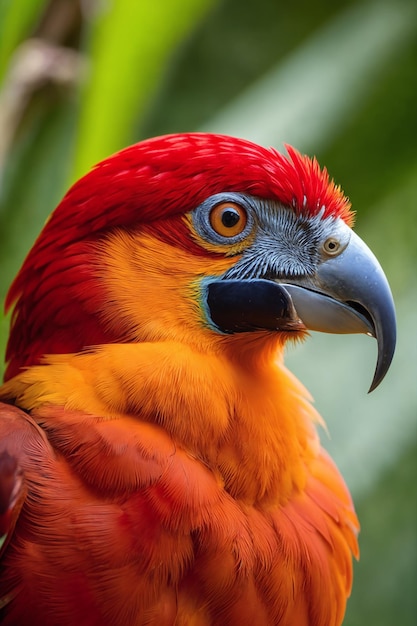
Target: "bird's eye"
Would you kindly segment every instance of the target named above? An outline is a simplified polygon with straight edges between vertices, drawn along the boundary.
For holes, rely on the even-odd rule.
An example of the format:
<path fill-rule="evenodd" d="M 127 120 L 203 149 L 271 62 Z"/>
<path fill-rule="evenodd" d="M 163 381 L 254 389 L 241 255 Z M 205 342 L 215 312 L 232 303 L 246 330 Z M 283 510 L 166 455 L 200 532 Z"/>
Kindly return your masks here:
<path fill-rule="evenodd" d="M 224 192 L 210 196 L 194 209 L 190 214 L 193 228 L 197 236 L 202 239 L 203 245 L 226 246 L 229 254 L 236 254 L 252 241 L 255 226 L 256 202 L 252 197 L 237 193 Z"/>
<path fill-rule="evenodd" d="M 210 225 L 217 234 L 223 237 L 234 237 L 244 231 L 247 223 L 247 213 L 245 209 L 237 203 L 231 202 L 223 202 L 213 207 L 209 215 Z"/>
<path fill-rule="evenodd" d="M 340 252 L 341 248 L 341 243 L 337 238 L 333 237 L 328 237 L 323 244 L 323 249 L 326 254 L 330 256 L 334 256 L 338 254 Z"/>

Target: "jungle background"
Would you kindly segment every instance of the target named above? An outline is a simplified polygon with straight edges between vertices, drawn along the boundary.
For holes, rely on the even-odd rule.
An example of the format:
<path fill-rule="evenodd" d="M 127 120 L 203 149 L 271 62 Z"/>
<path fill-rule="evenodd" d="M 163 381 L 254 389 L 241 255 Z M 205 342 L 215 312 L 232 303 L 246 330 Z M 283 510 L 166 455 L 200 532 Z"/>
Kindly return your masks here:
<path fill-rule="evenodd" d="M 327 336 L 315 334 L 302 346 L 289 350 L 287 362 L 311 392 L 329 430 L 320 434 L 338 463 L 352 491 L 361 523 L 361 559 L 355 566 L 354 586 L 345 621 L 345 626 L 412 626 L 417 621 L 417 350 L 416 329 L 417 285 L 415 277 L 417 264 L 417 6 L 413 0 L 332 1 L 226 0 L 0 0 L 0 301 L 4 300 L 7 288 L 46 219 L 70 184 L 100 159 L 126 145 L 152 135 L 195 130 L 224 132 L 280 148 L 287 142 L 318 158 L 349 196 L 357 213 L 356 230 L 378 257 L 390 281 L 397 306 L 399 338 L 393 365 L 381 387 L 367 396 L 376 358 L 376 343 L 365 336 Z M 9 318 L 0 316 L 0 361 L 3 365 Z"/>

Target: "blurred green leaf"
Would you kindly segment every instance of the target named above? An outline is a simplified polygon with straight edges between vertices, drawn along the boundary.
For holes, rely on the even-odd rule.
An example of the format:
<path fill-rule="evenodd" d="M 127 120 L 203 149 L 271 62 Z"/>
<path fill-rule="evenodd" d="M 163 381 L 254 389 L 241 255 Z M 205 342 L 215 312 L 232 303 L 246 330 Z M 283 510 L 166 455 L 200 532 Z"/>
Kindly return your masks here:
<path fill-rule="evenodd" d="M 396 463 L 380 473 L 378 482 L 373 489 L 357 499 L 357 509 L 362 527 L 360 538 L 361 550 L 361 557 L 355 568 L 353 593 L 349 602 L 344 626 L 415 626 L 417 613 L 417 597 L 415 593 L 415 585 L 417 578 L 417 535 L 416 531 L 417 501 L 414 490 L 410 489 L 410 485 L 414 485 L 417 473 L 417 442 L 415 438 L 409 441 L 402 454 L 397 458 Z"/>
<path fill-rule="evenodd" d="M 133 2 L 129 0 L 119 0 L 106 6 L 92 25 L 90 37 L 91 59 L 90 75 L 82 95 L 74 178 L 77 178 L 99 160 L 129 143 L 135 120 L 143 114 L 161 77 L 161 68 L 167 64 L 176 47 L 187 35 L 212 4 L 212 0 L 162 0 L 158 2 Z"/>
<path fill-rule="evenodd" d="M 72 101 L 54 101 L 52 105 L 48 101 L 42 100 L 38 109 L 33 112 L 32 125 L 16 143 L 13 154 L 9 159 L 0 212 L 0 297 L 4 298 L 7 287 L 43 225 L 46 218 L 62 196 L 68 176 L 72 152 L 76 110 Z"/>

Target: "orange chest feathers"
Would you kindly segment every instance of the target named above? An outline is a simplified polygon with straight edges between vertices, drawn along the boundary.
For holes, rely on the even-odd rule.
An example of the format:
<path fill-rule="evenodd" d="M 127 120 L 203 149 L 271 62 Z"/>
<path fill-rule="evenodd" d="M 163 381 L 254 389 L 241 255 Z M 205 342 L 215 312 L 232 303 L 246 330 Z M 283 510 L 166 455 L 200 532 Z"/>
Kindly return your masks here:
<path fill-rule="evenodd" d="M 315 413 L 284 369 L 278 367 L 272 399 L 268 394 L 272 380 L 261 380 L 250 390 L 236 381 L 223 363 L 205 358 L 203 368 L 195 358 L 193 369 L 176 385 L 175 402 L 170 389 L 161 389 L 159 372 L 146 370 L 150 363 L 163 363 L 163 355 L 128 354 L 131 346 L 107 346 L 113 354 L 98 353 L 64 360 L 56 357 L 52 366 L 35 368 L 21 375 L 20 382 L 3 388 L 29 410 L 48 440 L 27 437 L 27 476 L 31 495 L 16 529 L 19 539 L 9 551 L 4 567 L 5 591 L 17 578 L 28 596 L 35 580 L 41 581 L 31 602 L 44 626 L 82 624 L 208 626 L 221 625 L 338 626 L 341 622 L 351 584 L 351 552 L 356 553 L 357 522 L 348 493 L 334 465 L 317 444 L 312 425 Z M 95 379 L 88 407 L 79 405 L 87 397 L 81 384 L 91 385 L 91 372 L 100 372 L 103 380 L 110 367 L 117 370 L 117 359 L 126 364 L 109 403 L 105 386 Z M 71 368 L 84 372 L 70 394 L 62 381 L 70 379 Z M 46 398 L 39 378 L 44 371 L 52 396 Z M 170 364 L 183 360 L 189 357 L 177 350 L 171 353 Z M 50 616 L 50 597 L 55 597 L 55 618 Z M 28 612 L 27 622 L 20 613 L 19 624 L 34 623 Z M 132 393 L 132 371 L 139 391 Z M 130 388 L 128 405 L 122 390 Z M 143 344 L 140 351 L 157 349 Z M 49 377 L 57 376 L 53 386 Z"/>

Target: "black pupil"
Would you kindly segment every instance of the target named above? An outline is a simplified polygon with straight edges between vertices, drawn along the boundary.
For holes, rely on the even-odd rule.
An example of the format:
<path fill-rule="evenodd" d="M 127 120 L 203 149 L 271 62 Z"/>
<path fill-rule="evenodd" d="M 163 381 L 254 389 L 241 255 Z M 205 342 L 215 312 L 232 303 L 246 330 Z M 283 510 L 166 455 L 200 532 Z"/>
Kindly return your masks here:
<path fill-rule="evenodd" d="M 240 216 L 239 212 L 235 209 L 231 207 L 230 208 L 226 208 L 223 212 L 221 218 L 222 224 L 227 228 L 231 228 L 235 226 L 239 221 L 240 220 Z"/>

